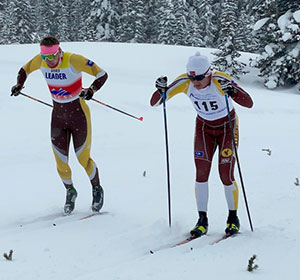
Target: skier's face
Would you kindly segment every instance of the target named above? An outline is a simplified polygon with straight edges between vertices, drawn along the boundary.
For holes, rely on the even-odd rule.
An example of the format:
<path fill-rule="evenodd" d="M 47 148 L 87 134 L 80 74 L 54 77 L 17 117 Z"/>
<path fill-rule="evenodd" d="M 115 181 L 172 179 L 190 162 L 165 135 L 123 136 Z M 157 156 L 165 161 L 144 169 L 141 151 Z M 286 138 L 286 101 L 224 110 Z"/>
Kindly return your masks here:
<path fill-rule="evenodd" d="M 193 72 L 191 71 L 188 75 L 189 78 L 195 88 L 199 90 L 207 86 L 210 81 L 211 73 L 208 71 L 211 69 L 208 69 L 204 74 L 196 75 L 193 73 L 195 75 L 189 75 Z"/>
<path fill-rule="evenodd" d="M 209 84 L 210 80 L 210 76 L 207 76 L 201 80 L 191 80 L 192 83 L 194 87 L 198 90 L 199 90 L 205 87 Z"/>
<path fill-rule="evenodd" d="M 41 55 L 42 59 L 45 61 L 48 66 L 52 68 L 58 65 L 59 60 L 61 55 L 61 49 L 58 49 L 56 53 L 52 54 L 45 55 Z"/>

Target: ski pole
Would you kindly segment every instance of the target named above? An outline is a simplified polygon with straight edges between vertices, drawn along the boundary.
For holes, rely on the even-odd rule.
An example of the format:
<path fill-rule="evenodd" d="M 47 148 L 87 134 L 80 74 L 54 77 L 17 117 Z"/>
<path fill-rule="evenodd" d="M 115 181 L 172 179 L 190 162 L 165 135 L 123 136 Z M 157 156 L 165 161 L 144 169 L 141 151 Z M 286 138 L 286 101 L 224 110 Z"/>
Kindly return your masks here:
<path fill-rule="evenodd" d="M 170 185 L 170 180 L 169 161 L 169 156 L 168 139 L 167 124 L 166 105 L 166 94 L 165 90 L 162 91 L 163 105 L 164 122 L 165 134 L 166 152 L 167 173 L 167 180 L 168 198 L 168 205 L 169 223 L 169 227 L 171 227 L 171 204 Z"/>
<path fill-rule="evenodd" d="M 51 107 L 53 107 L 53 105 L 47 103 L 31 96 L 21 92 L 19 94 L 31 99 L 38 102 L 48 106 Z"/>
<path fill-rule="evenodd" d="M 143 117 L 137 117 L 121 110 L 109 105 L 102 102 L 96 99 L 92 98 L 91 100 L 92 100 L 102 105 L 114 110 L 124 114 L 131 117 L 141 121 L 143 121 Z"/>
<path fill-rule="evenodd" d="M 241 169 L 238 156 L 237 149 L 234 137 L 234 133 L 233 129 L 232 120 L 230 114 L 228 99 L 228 96 L 225 92 L 225 99 L 226 103 L 227 111 L 229 122 L 231 132 L 232 140 L 233 145 L 236 158 L 237 162 L 240 179 L 243 192 L 244 199 L 248 216 L 249 221 L 251 230 L 253 233 L 253 228 L 248 205 L 245 189 L 243 181 Z"/>
<path fill-rule="evenodd" d="M 117 111 L 127 115 L 131 117 L 135 118 L 141 121 L 143 121 L 143 117 L 137 117 L 120 110 L 111 106 L 100 101 L 93 98 L 92 99 L 92 100 L 100 104 Z M 43 104 L 49 106 L 49 107 L 53 107 L 52 105 L 38 99 L 24 93 L 20 92 L 20 94 L 26 97 Z"/>

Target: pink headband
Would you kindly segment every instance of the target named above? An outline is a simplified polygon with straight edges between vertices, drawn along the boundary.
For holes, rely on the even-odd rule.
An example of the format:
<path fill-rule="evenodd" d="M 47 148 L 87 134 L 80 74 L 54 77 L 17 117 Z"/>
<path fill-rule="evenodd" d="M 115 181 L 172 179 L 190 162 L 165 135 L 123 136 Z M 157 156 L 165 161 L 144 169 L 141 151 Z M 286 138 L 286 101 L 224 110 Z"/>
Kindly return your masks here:
<path fill-rule="evenodd" d="M 59 47 L 59 45 L 46 46 L 42 45 L 41 47 L 40 45 L 41 50 L 41 54 L 54 54 L 58 51 Z"/>

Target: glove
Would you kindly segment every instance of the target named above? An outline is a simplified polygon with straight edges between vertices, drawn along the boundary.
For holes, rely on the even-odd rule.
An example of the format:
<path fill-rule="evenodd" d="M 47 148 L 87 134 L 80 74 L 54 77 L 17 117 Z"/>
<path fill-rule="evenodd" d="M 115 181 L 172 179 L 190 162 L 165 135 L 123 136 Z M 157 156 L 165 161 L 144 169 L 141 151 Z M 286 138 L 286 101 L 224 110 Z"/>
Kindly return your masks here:
<path fill-rule="evenodd" d="M 20 94 L 22 87 L 22 85 L 18 84 L 17 84 L 13 86 L 11 90 L 11 96 L 18 96 Z"/>
<path fill-rule="evenodd" d="M 90 100 L 93 96 L 94 93 L 92 89 L 90 88 L 85 88 L 87 89 L 83 89 L 80 94 L 79 97 L 80 97 L 86 100 Z"/>
<path fill-rule="evenodd" d="M 167 78 L 166 76 L 162 76 L 158 78 L 157 77 L 157 81 L 156 79 L 155 85 L 158 91 L 162 94 L 163 90 L 165 93 L 167 89 Z"/>
<path fill-rule="evenodd" d="M 218 81 L 223 92 L 227 94 L 231 97 L 233 97 L 237 91 L 237 89 L 233 86 L 236 86 L 236 83 L 233 81 L 231 81 L 223 79 L 219 79 Z"/>

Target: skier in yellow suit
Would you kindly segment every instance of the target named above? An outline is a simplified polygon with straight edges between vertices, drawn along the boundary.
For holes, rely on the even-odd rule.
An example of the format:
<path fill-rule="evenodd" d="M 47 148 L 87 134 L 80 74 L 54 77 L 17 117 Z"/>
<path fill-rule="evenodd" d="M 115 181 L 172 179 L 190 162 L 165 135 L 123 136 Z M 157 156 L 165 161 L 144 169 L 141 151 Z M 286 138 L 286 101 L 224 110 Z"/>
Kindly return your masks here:
<path fill-rule="evenodd" d="M 40 44 L 41 53 L 34 57 L 19 70 L 17 78 L 17 84 L 11 88 L 11 96 L 18 96 L 23 87 L 28 75 L 34 71 L 40 69 L 48 85 L 53 101 L 53 107 L 51 125 L 51 136 L 52 146 L 57 165 L 57 169 L 60 176 L 66 189 L 66 201 L 64 207 L 64 212 L 69 215 L 74 210 L 77 193 L 72 181 L 71 172 L 68 162 L 69 148 L 71 138 L 72 137 L 76 155 L 80 163 L 84 168 L 91 182 L 92 188 L 92 211 L 99 212 L 103 205 L 104 193 L 99 178 L 98 169 L 95 163 L 90 157 L 91 141 L 91 123 L 90 112 L 85 100 L 90 100 L 95 92 L 101 88 L 107 79 L 107 73 L 92 61 L 80 55 L 68 52 L 64 52 L 61 48 L 59 42 L 55 37 L 50 36 L 43 39 Z M 89 88 L 82 89 L 82 71 L 95 77 L 95 79 Z"/>

